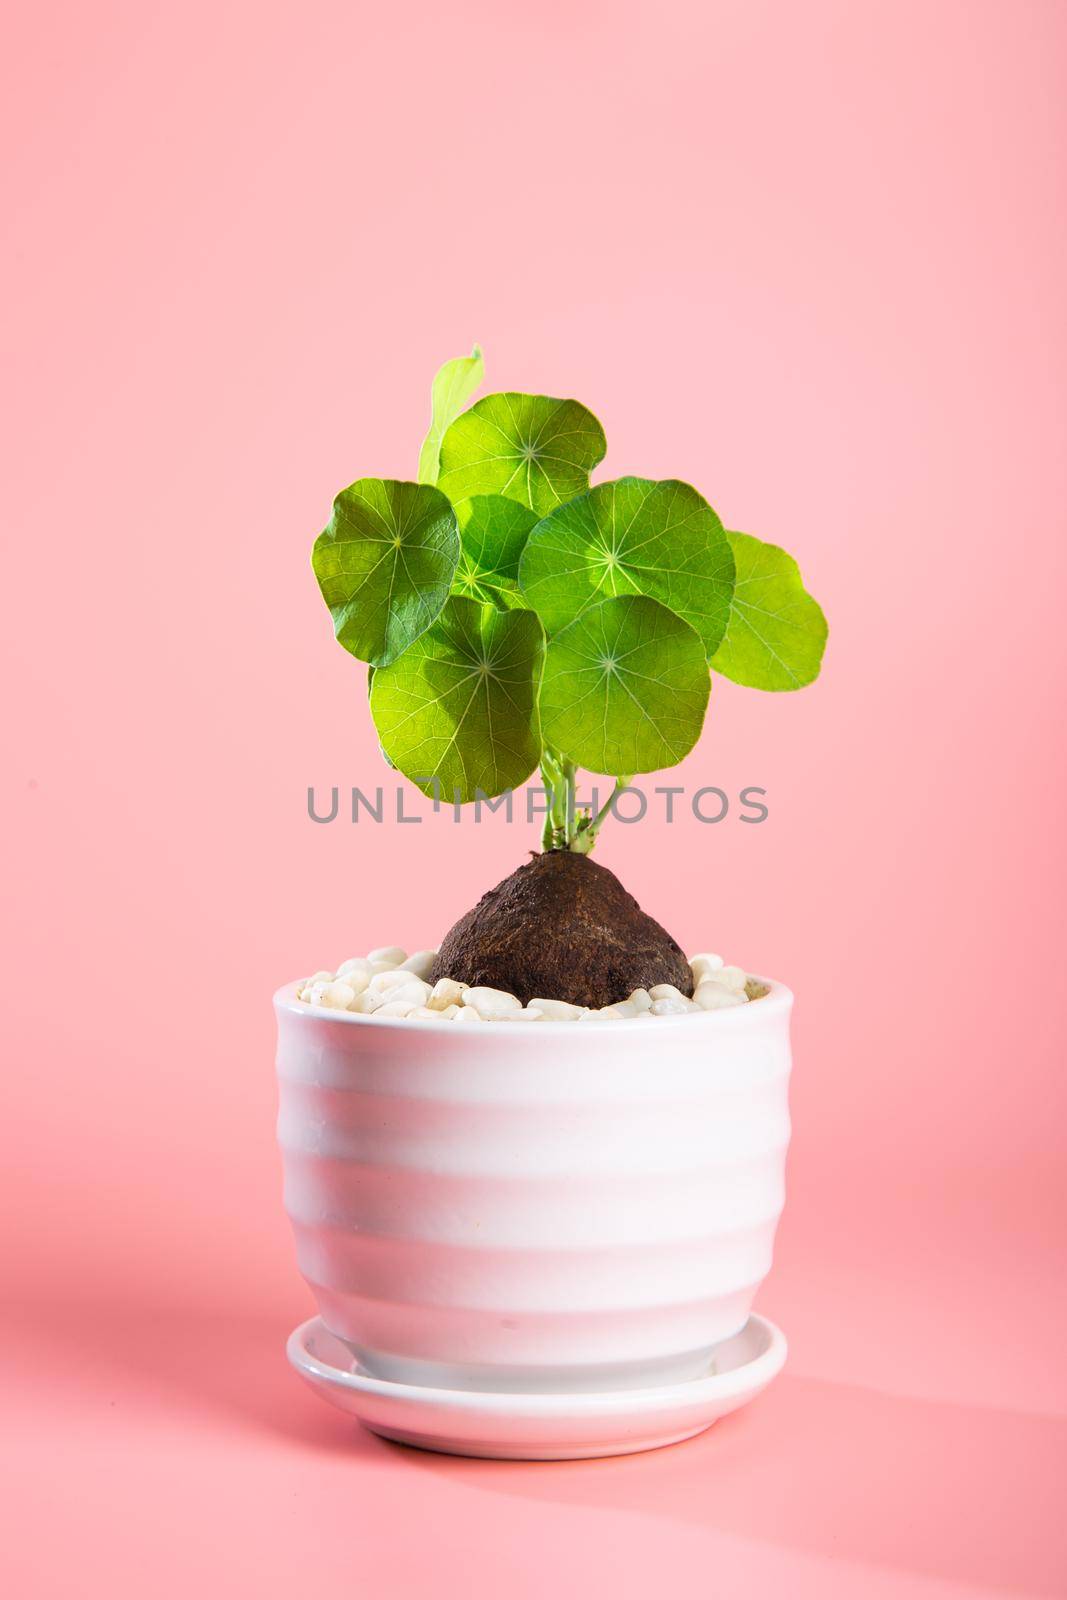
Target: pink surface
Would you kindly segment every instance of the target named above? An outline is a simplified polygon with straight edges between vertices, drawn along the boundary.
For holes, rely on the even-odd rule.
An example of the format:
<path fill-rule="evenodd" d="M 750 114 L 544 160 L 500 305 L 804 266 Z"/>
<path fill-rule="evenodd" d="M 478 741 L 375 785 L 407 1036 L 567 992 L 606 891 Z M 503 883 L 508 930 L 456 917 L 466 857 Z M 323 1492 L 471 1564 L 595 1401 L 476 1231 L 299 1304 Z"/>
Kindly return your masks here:
<path fill-rule="evenodd" d="M 6 1037 L 0 1178 L 8 1384 L 0 1448 L 8 1522 L 0 1570 L 17 1596 L 325 1593 L 537 1595 L 581 1592 L 854 1596 L 1064 1593 L 1066 1556 L 1060 1489 L 1065 1462 L 1062 897 L 1066 280 L 1063 73 L 1067 10 L 1055 0 L 503 7 L 67 4 L 23 9 L 4 63 L 6 476 L 4 831 Z M 534 841 L 521 826 L 316 827 L 305 818 L 305 786 L 383 782 L 357 668 L 334 644 L 306 559 L 335 489 L 363 472 L 413 472 L 434 365 L 480 339 L 493 387 L 564 388 L 600 413 L 610 444 L 604 470 L 691 478 L 730 522 L 792 548 L 833 624 L 824 680 L 796 698 L 717 686 L 709 729 L 679 781 L 768 788 L 768 824 L 608 826 L 601 856 L 682 939 L 783 977 L 798 992 L 795 1143 L 777 1265 L 759 1304 L 791 1337 L 791 1364 L 764 1399 L 697 1441 L 648 1458 L 547 1468 L 453 1462 L 378 1444 L 320 1406 L 283 1365 L 283 1337 L 309 1310 L 283 1219 L 273 1133 L 271 990 L 281 981 L 379 942 L 429 943 Z"/>

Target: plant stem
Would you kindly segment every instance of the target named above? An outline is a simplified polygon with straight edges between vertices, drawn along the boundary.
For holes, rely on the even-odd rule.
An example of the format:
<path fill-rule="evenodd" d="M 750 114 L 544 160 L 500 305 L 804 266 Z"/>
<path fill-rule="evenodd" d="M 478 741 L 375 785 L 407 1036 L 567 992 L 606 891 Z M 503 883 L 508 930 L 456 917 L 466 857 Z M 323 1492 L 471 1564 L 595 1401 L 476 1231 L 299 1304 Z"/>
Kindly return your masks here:
<path fill-rule="evenodd" d="M 618 776 L 612 793 L 607 801 L 594 816 L 581 818 L 569 841 L 569 848 L 574 851 L 586 854 L 590 853 L 594 847 L 599 830 L 611 811 L 616 798 L 629 786 L 630 780 L 629 776 Z"/>
<path fill-rule="evenodd" d="M 542 751 L 540 766 L 548 803 L 542 834 L 542 850 L 565 849 L 584 854 L 592 852 L 601 827 L 611 812 L 615 800 L 630 784 L 630 776 L 619 776 L 607 801 L 594 815 L 579 812 L 576 799 L 577 765 L 558 752 L 545 747 Z"/>
<path fill-rule="evenodd" d="M 565 813 L 561 808 L 561 789 L 563 781 L 562 758 L 545 746 L 542 751 L 540 766 L 548 803 L 542 834 L 542 849 L 547 850 L 564 847 L 566 843 Z"/>

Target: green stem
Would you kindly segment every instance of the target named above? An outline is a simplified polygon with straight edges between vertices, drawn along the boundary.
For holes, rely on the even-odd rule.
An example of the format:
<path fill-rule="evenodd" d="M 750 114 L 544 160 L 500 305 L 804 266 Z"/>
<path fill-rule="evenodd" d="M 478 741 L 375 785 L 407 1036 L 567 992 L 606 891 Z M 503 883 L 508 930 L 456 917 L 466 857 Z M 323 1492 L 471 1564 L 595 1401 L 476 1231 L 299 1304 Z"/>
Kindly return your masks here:
<path fill-rule="evenodd" d="M 542 751 L 540 764 L 543 783 L 549 798 L 542 833 L 542 850 L 565 849 L 584 854 L 592 852 L 601 827 L 611 812 L 614 801 L 628 787 L 631 780 L 629 776 L 618 776 L 608 801 L 593 815 L 578 812 L 576 799 L 577 765 L 558 752 L 545 747 Z"/>
<path fill-rule="evenodd" d="M 593 817 L 584 817 L 578 824 L 569 842 L 569 848 L 574 851 L 586 854 L 590 853 L 594 847 L 600 828 L 611 812 L 614 801 L 628 787 L 631 780 L 629 776 L 618 776 L 612 793 L 607 801 Z"/>
<path fill-rule="evenodd" d="M 565 845 L 570 846 L 577 823 L 576 800 L 576 768 L 574 763 L 564 759 L 562 764 L 561 807 L 561 823 Z"/>
<path fill-rule="evenodd" d="M 549 810 L 545 811 L 544 827 L 541 831 L 541 850 L 565 850 L 569 838 L 568 817 L 574 811 L 573 796 L 574 767 L 556 752 L 545 747 L 541 753 L 541 777 L 549 799 Z"/>

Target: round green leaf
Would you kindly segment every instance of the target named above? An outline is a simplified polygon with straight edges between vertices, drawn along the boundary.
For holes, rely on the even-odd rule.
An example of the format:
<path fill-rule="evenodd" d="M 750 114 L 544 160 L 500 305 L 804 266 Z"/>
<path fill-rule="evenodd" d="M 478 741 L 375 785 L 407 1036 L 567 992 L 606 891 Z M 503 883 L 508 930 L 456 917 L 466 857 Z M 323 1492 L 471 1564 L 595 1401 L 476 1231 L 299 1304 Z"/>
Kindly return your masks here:
<path fill-rule="evenodd" d="M 499 609 L 524 608 L 526 604 L 518 589 L 518 565 L 528 536 L 537 519 L 536 514 L 519 502 L 497 495 L 485 495 L 462 501 L 456 508 L 460 529 L 461 553 L 453 584 L 453 592 L 496 605 Z"/>
<path fill-rule="evenodd" d="M 439 486 L 456 502 L 476 495 L 499 494 L 519 501 L 542 516 L 587 489 L 590 471 L 605 455 L 606 442 L 602 427 L 594 415 L 577 401 L 514 393 L 496 393 L 483 398 L 457 418 L 448 429 L 441 444 Z"/>
<path fill-rule="evenodd" d="M 470 357 L 456 358 L 444 363 L 434 377 L 431 395 L 431 424 L 420 451 L 418 477 L 421 483 L 436 484 L 440 468 L 440 447 L 443 434 L 484 379 L 484 366 L 481 348 L 475 343 Z"/>
<path fill-rule="evenodd" d="M 718 516 L 695 489 L 677 480 L 657 481 L 627 477 L 598 486 L 543 519 L 529 537 L 520 565 L 520 584 L 529 604 L 538 612 L 550 636 L 598 600 L 638 593 L 660 602 L 695 627 L 709 656 L 716 649 L 727 627 L 735 567 L 728 540 Z"/>
<path fill-rule="evenodd" d="M 523 783 L 538 763 L 541 746 L 537 709 L 537 692 L 543 664 L 543 630 L 531 610 L 499 611 L 466 598 L 451 597 L 436 622 L 393 664 L 376 671 L 371 690 L 371 709 L 385 755 L 425 793 L 463 801 L 473 800 L 479 789 L 487 798 Z"/>
<path fill-rule="evenodd" d="M 736 566 L 736 581 L 727 631 L 711 662 L 711 667 L 739 684 L 771 691 L 796 690 L 813 681 L 818 675 L 829 630 L 820 606 L 805 590 L 797 563 L 785 550 L 746 534 L 728 532 Z"/>
<path fill-rule="evenodd" d="M 455 514 L 447 498 L 436 487 L 365 477 L 338 494 L 329 525 L 315 542 L 311 562 L 323 596 L 330 609 L 338 641 L 356 657 L 380 668 L 392 661 L 433 622 L 445 603 L 459 556 L 460 541 Z"/>
<path fill-rule="evenodd" d="M 638 595 L 606 600 L 591 606 L 548 642 L 540 701 L 544 742 L 587 770 L 616 776 L 656 770 L 678 763 L 696 743 L 702 727 L 711 681 L 701 639 L 690 625 L 658 602 Z"/>

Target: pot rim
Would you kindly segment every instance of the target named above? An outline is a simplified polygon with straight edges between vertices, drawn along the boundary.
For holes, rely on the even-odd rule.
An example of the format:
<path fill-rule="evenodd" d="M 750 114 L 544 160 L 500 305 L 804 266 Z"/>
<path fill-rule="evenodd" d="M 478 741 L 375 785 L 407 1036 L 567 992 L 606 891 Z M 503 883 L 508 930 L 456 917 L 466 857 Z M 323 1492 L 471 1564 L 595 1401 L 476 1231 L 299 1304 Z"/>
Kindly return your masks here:
<path fill-rule="evenodd" d="M 506 1021 L 481 1021 L 474 1030 L 475 1036 L 528 1034 L 533 1029 L 554 1028 L 595 1030 L 595 1036 L 633 1033 L 637 1028 L 655 1023 L 657 1033 L 680 1028 L 758 1026 L 760 1017 L 766 1020 L 788 1014 L 795 996 L 784 983 L 752 972 L 749 977 L 769 988 L 767 994 L 742 1006 L 725 1007 L 718 1010 L 652 1017 L 608 1018 L 589 1025 L 573 1020 L 544 1018 L 534 1024 L 518 1024 Z M 345 1027 L 356 1026 L 392 1029 L 397 1028 L 417 1034 L 441 1034 L 469 1036 L 469 1029 L 450 1019 L 434 1020 L 422 1017 L 413 1023 L 402 1017 L 380 1017 L 373 1013 L 352 1013 L 297 1000 L 298 989 L 307 979 L 286 983 L 274 993 L 273 1002 L 276 1013 L 322 1022 L 329 1021 Z M 757 1014 L 755 1024 L 750 1020 L 753 1012 Z"/>

